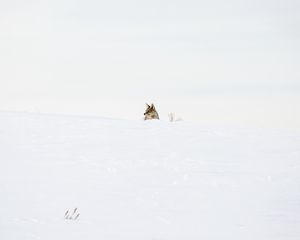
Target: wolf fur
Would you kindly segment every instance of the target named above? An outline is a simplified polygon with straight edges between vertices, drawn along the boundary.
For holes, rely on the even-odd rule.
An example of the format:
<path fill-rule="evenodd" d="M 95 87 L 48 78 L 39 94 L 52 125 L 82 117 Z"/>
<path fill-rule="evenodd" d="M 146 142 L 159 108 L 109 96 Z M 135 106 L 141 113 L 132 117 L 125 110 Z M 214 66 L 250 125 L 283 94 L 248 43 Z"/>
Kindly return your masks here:
<path fill-rule="evenodd" d="M 146 105 L 147 107 L 144 114 L 145 118 L 144 116 L 144 120 L 160 119 L 159 118 L 159 116 L 155 108 L 154 104 L 148 105 L 147 103 Z"/>

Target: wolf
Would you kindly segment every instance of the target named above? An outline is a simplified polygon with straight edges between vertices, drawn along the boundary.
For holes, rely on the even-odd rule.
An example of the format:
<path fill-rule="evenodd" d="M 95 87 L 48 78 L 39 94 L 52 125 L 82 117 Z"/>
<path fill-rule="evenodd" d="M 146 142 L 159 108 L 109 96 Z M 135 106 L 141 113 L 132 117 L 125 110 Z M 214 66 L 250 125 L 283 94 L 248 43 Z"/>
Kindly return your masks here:
<path fill-rule="evenodd" d="M 144 115 L 145 116 L 144 119 L 145 120 L 159 119 L 159 116 L 155 108 L 154 104 L 151 104 L 151 106 L 146 103 L 147 108 L 146 109 Z"/>

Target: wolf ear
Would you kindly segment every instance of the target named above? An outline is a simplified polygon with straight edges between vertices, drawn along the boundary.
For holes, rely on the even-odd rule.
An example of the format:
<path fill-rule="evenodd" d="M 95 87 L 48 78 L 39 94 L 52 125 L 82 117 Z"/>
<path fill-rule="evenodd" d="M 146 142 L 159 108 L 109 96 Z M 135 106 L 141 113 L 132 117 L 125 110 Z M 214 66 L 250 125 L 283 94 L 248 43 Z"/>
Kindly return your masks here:
<path fill-rule="evenodd" d="M 153 103 L 151 105 L 152 110 L 153 109 L 155 109 L 155 107 Z"/>
<path fill-rule="evenodd" d="M 146 105 L 149 109 L 150 107 L 150 105 L 146 103 Z"/>

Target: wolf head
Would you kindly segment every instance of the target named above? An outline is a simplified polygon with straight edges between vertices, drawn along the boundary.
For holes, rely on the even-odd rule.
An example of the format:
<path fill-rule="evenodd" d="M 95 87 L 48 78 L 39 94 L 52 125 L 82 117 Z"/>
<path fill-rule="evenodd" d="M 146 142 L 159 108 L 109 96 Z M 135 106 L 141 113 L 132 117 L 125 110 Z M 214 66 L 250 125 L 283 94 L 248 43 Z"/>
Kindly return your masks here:
<path fill-rule="evenodd" d="M 156 110 L 154 105 L 152 104 L 150 105 L 146 104 L 147 107 L 144 114 L 145 118 L 144 116 L 144 120 L 159 119 L 159 116 Z"/>

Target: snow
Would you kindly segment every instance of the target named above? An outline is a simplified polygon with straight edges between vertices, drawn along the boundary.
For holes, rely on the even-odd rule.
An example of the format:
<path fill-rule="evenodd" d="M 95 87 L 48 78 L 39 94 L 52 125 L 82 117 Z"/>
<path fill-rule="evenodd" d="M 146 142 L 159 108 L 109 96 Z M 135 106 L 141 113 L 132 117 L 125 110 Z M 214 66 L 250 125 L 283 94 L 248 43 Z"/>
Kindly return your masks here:
<path fill-rule="evenodd" d="M 52 239 L 161 240 L 192 239 L 253 240 L 295 240 L 300 238 L 300 132 L 218 126 L 211 126 L 185 122 L 147 121 L 138 120 L 134 121 L 85 116 L 75 116 L 33 113 L 0 112 L 0 240 Z M 75 220 L 64 219 L 64 214 L 68 210 L 72 213 L 75 207 L 80 216 Z"/>

